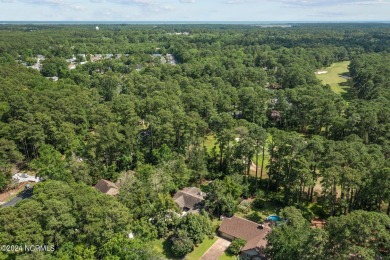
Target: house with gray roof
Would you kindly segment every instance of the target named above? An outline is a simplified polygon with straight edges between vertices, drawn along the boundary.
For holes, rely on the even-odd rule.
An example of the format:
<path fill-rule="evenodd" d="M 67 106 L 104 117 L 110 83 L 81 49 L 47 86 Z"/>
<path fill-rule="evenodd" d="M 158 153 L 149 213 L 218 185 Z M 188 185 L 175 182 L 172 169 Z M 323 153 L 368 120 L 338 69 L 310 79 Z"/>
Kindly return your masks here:
<path fill-rule="evenodd" d="M 189 212 L 198 212 L 200 208 L 202 208 L 204 204 L 204 201 L 205 193 L 200 190 L 199 188 L 193 187 L 187 187 L 177 192 L 173 197 L 173 199 L 182 211 L 186 213 Z"/>

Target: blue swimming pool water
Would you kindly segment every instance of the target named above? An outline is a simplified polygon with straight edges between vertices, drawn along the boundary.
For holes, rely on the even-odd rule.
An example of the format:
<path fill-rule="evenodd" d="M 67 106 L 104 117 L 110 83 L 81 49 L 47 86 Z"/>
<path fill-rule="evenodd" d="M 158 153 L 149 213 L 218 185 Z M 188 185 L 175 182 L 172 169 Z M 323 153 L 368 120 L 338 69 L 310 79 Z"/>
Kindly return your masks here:
<path fill-rule="evenodd" d="M 276 222 L 277 221 L 282 221 L 283 219 L 276 215 L 271 215 L 267 217 L 267 220 L 271 220 Z"/>

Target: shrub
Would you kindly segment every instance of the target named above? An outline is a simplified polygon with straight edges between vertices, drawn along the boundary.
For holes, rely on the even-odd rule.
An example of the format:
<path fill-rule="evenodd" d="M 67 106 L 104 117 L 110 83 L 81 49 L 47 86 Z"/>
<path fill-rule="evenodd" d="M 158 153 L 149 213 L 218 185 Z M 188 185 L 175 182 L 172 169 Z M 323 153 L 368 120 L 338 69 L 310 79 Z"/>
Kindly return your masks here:
<path fill-rule="evenodd" d="M 183 232 L 180 232 L 177 237 L 173 238 L 173 241 L 171 249 L 172 252 L 175 256 L 180 257 L 184 256 L 193 250 L 194 246 L 194 244 L 192 240 Z"/>
<path fill-rule="evenodd" d="M 197 244 L 201 243 L 204 239 L 205 235 L 210 236 L 212 232 L 212 223 L 208 217 L 206 216 L 196 214 L 192 214 L 190 213 L 181 218 L 179 223 L 177 226 L 177 232 L 183 231 L 183 232 L 187 234 L 190 239 L 196 244 Z"/>
<path fill-rule="evenodd" d="M 237 255 L 239 254 L 241 249 L 246 243 L 246 241 L 242 239 L 237 238 L 233 240 L 228 249 L 228 252 L 233 255 Z"/>
<path fill-rule="evenodd" d="M 254 222 L 260 223 L 263 222 L 263 218 L 262 218 L 260 213 L 258 212 L 253 212 L 245 217 L 249 218 L 248 219 Z"/>
<path fill-rule="evenodd" d="M 256 198 L 253 202 L 252 204 L 254 208 L 259 209 L 260 209 L 264 208 L 265 204 L 265 200 L 261 198 Z"/>

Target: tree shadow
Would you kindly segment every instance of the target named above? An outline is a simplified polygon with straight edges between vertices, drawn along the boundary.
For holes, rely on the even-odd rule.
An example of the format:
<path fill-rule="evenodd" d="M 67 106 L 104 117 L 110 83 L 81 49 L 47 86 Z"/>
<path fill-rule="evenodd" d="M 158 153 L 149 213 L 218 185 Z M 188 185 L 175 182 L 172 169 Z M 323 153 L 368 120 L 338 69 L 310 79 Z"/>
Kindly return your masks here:
<path fill-rule="evenodd" d="M 356 98 L 356 94 L 354 90 L 351 86 L 352 86 L 352 82 L 348 72 L 346 72 L 338 74 L 339 76 L 344 78 L 348 80 L 347 81 L 338 83 L 338 86 L 344 91 L 340 93 L 341 96 L 344 100 L 349 101 L 355 98 Z"/>
<path fill-rule="evenodd" d="M 357 95 L 355 90 L 348 85 L 349 84 L 345 85 L 341 85 L 340 83 L 340 86 L 349 86 L 349 87 L 345 87 L 342 89 L 346 92 L 342 92 L 341 95 L 342 98 L 347 101 L 350 101 L 356 98 Z"/>
<path fill-rule="evenodd" d="M 349 72 L 342 72 L 344 73 L 339 73 L 338 76 L 345 78 L 350 79 L 350 77 Z"/>
<path fill-rule="evenodd" d="M 172 243 L 170 239 L 166 239 L 162 244 L 163 246 L 163 252 L 162 252 L 164 256 L 168 259 L 181 259 L 174 256 L 172 251 L 171 248 Z"/>
<path fill-rule="evenodd" d="M 255 211 L 254 211 L 249 214 L 245 215 L 246 218 L 254 222 L 258 223 L 262 223 L 263 221 L 263 220 L 259 212 Z"/>

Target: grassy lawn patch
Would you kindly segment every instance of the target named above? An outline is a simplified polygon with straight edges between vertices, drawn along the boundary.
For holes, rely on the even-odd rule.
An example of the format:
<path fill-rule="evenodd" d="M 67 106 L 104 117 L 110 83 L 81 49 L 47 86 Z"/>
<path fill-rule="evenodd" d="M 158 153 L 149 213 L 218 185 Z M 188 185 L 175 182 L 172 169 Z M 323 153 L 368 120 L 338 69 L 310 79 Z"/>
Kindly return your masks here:
<path fill-rule="evenodd" d="M 205 140 L 204 144 L 206 148 L 208 153 L 210 154 L 212 149 L 213 149 L 216 143 L 216 140 L 215 135 L 207 135 Z M 219 152 L 219 148 L 217 145 L 216 150 L 217 154 Z"/>
<path fill-rule="evenodd" d="M 266 153 L 265 151 L 264 157 L 263 174 L 262 178 L 264 179 L 268 178 L 267 170 L 266 166 L 270 165 L 269 164 L 270 156 L 267 151 Z M 261 169 L 262 157 L 262 153 L 260 152 L 258 156 L 258 178 L 260 178 Z M 251 168 L 250 174 L 253 176 L 255 176 L 255 168 L 253 171 Z M 256 156 L 254 156 L 252 160 L 254 164 L 255 162 L 256 164 Z"/>
<path fill-rule="evenodd" d="M 211 239 L 207 237 L 203 242 L 194 248 L 195 249 L 184 258 L 187 260 L 196 260 L 200 259 L 203 254 L 213 245 L 218 238 L 218 237 L 215 236 L 215 237 Z"/>
<path fill-rule="evenodd" d="M 194 250 L 185 257 L 186 260 L 198 260 L 215 242 L 218 238 L 217 236 L 213 236 L 215 237 L 211 239 L 207 237 L 206 237 L 202 243 L 197 246 L 194 247 Z M 165 258 L 170 259 L 181 259 L 183 258 L 178 258 L 174 256 L 171 250 L 170 245 L 170 241 L 162 238 L 152 242 L 151 244 L 154 248 L 154 249 L 163 254 Z"/>
<path fill-rule="evenodd" d="M 221 257 L 219 257 L 219 260 L 236 260 L 237 258 L 237 256 L 234 256 L 228 255 L 225 251 Z"/>
<path fill-rule="evenodd" d="M 318 79 L 322 81 L 323 84 L 329 84 L 331 87 L 332 91 L 333 91 L 338 94 L 343 94 L 347 93 L 348 88 L 350 88 L 347 84 L 348 80 L 340 76 L 344 76 L 348 74 L 349 70 L 348 71 L 348 66 L 350 63 L 349 61 L 345 61 L 343 62 L 339 62 L 332 64 L 330 67 L 323 69 L 328 72 L 324 74 L 320 74 L 316 75 Z"/>
<path fill-rule="evenodd" d="M 167 259 L 181 259 L 176 257 L 175 258 L 171 250 L 170 245 L 170 241 L 162 238 L 157 240 L 156 240 L 151 243 L 154 248 L 159 252 L 163 254 Z"/>

